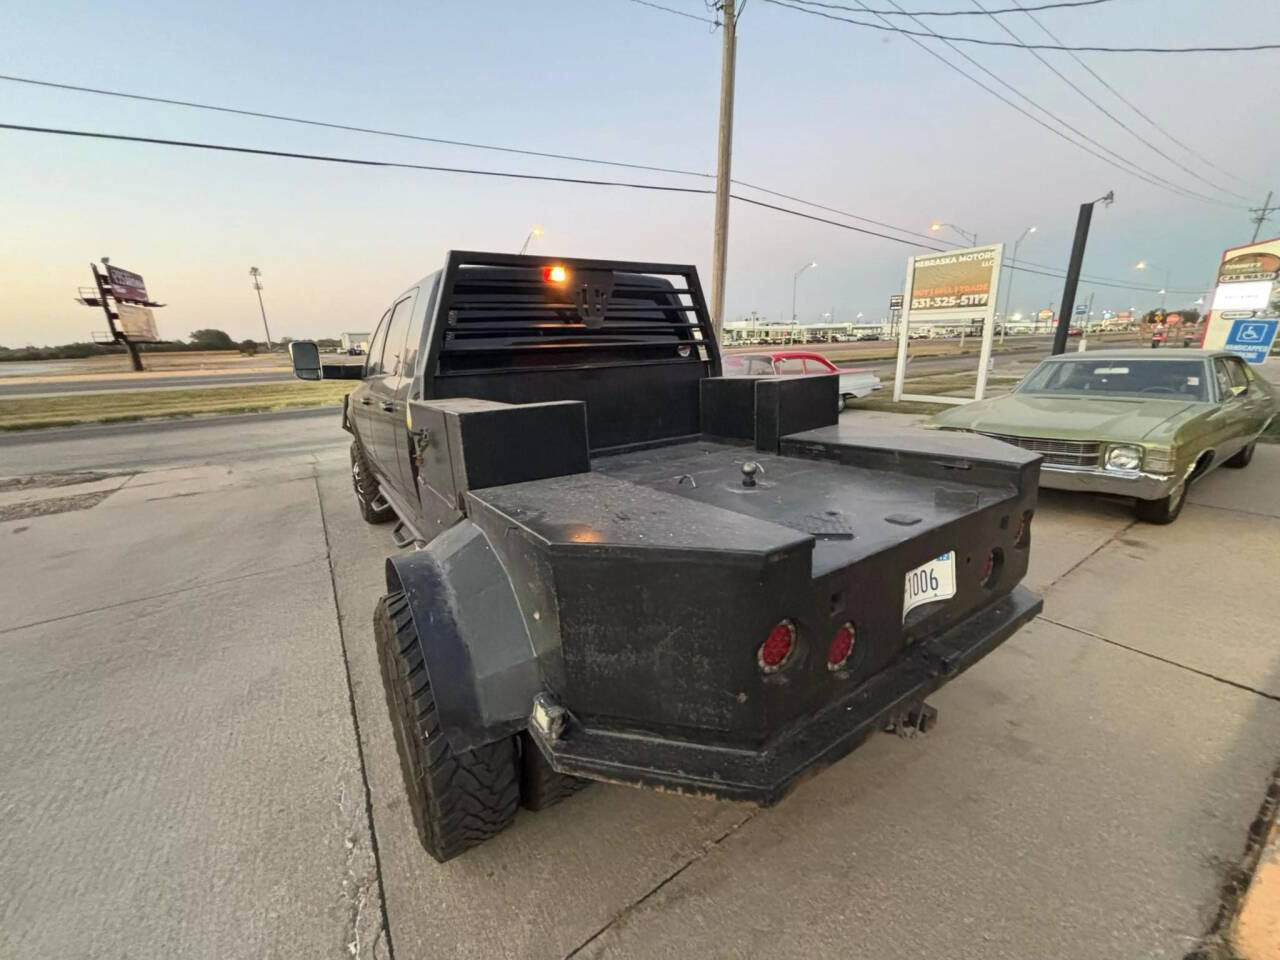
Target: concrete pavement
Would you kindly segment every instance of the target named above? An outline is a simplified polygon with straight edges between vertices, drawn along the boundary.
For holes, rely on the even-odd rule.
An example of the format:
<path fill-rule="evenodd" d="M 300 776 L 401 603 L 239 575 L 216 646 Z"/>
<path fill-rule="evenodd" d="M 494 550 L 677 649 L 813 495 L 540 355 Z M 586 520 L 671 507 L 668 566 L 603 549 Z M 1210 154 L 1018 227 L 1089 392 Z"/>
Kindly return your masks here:
<path fill-rule="evenodd" d="M 442 866 L 418 847 L 403 789 L 370 629 L 390 536 L 358 519 L 346 474 L 346 437 L 327 416 L 260 417 L 126 429 L 51 431 L 21 444 L 0 443 L 0 476 L 62 468 L 116 468 L 136 456 L 146 468 L 91 509 L 0 524 L 0 656 L 0 876 L 0 956 L 323 957 L 370 957 L 797 957 L 1181 957 L 1195 946 L 1216 913 L 1224 871 L 1237 860 L 1280 750 L 1280 684 L 1271 626 L 1280 610 L 1250 587 L 1280 549 L 1280 447 L 1262 447 L 1248 471 L 1218 471 L 1195 488 L 1182 518 L 1169 528 L 1134 525 L 1126 503 L 1045 492 L 1034 523 L 1030 584 L 1046 596 L 1046 615 L 935 697 L 941 722 L 924 738 L 877 737 L 767 811 L 597 784 L 543 814 L 521 813 L 511 831 Z"/>

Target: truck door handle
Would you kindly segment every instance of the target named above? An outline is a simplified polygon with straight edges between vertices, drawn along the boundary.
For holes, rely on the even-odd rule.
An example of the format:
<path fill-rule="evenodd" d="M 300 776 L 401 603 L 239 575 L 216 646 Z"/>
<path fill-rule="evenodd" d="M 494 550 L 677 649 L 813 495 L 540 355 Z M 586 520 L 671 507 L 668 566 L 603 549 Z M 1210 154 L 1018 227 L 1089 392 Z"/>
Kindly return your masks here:
<path fill-rule="evenodd" d="M 382 410 L 386 412 L 393 412 L 394 408 L 394 404 L 389 401 L 381 401 L 379 405 Z"/>
<path fill-rule="evenodd" d="M 371 404 L 371 400 L 367 397 L 362 397 L 359 402 L 363 405 L 367 406 Z"/>

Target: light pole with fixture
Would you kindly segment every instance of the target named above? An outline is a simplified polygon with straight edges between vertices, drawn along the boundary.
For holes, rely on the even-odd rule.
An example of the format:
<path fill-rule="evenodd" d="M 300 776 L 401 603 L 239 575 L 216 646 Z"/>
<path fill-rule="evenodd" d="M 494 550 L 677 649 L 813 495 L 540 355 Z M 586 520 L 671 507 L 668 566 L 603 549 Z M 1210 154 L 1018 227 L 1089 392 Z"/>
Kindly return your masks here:
<path fill-rule="evenodd" d="M 536 238 L 541 236 L 543 232 L 541 226 L 533 226 L 526 237 L 519 251 L 519 255 L 524 255 L 532 239 Z"/>
<path fill-rule="evenodd" d="M 249 271 L 253 288 L 257 292 L 266 338 L 267 348 L 270 352 L 273 348 L 263 302 L 262 293 L 261 271 L 256 266 L 252 266 Z"/>
<path fill-rule="evenodd" d="M 1005 310 L 1001 313 L 1002 321 L 1000 335 L 1000 344 L 1003 345 L 1005 340 L 1005 332 L 1008 321 L 1007 312 L 1011 302 L 1011 296 L 1015 275 L 1017 254 L 1020 243 L 1029 235 L 1037 231 L 1037 226 L 1028 226 L 1014 244 L 1010 265 L 1010 276 L 1005 296 Z"/>
<path fill-rule="evenodd" d="M 1059 355 L 1065 352 L 1085 249 L 1094 206 L 1100 202 L 1107 206 L 1114 202 L 1114 191 L 1109 191 L 1107 194 L 1095 200 L 1080 205 L 1072 251 L 1065 280 L 1062 301 L 1051 351 L 1051 355 Z"/>
<path fill-rule="evenodd" d="M 1166 267 L 1164 275 L 1165 281 L 1163 287 L 1157 291 L 1161 297 L 1159 310 L 1163 313 L 1165 309 L 1166 298 L 1171 276 L 1171 270 Z M 1150 268 L 1150 264 L 1147 261 L 1143 260 L 1134 265 L 1134 269 L 1139 270 L 1146 270 Z"/>
<path fill-rule="evenodd" d="M 794 325 L 797 321 L 796 305 L 798 282 L 800 275 L 809 269 L 817 266 L 816 262 L 812 261 L 797 269 L 793 276 L 793 289 L 791 321 Z"/>
<path fill-rule="evenodd" d="M 978 242 L 978 238 L 976 232 L 968 231 L 954 224 L 935 221 L 930 226 L 930 231 L 937 233 L 944 227 L 949 228 L 958 234 L 973 246 L 977 246 Z"/>

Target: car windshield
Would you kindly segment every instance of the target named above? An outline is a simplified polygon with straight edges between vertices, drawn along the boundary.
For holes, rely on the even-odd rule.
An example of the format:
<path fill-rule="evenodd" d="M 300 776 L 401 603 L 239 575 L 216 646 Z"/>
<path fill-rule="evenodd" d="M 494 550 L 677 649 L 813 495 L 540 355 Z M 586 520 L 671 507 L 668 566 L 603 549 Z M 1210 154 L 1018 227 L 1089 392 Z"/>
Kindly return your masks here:
<path fill-rule="evenodd" d="M 1155 360 L 1103 358 L 1046 361 L 1032 371 L 1019 389 L 1021 393 L 1044 394 L 1066 394 L 1090 396 L 1134 396 L 1149 397 L 1174 396 L 1193 401 L 1207 401 L 1207 386 L 1203 362 L 1196 360 Z"/>
<path fill-rule="evenodd" d="M 774 371 L 771 357 L 762 355 L 730 355 L 725 357 L 723 363 L 725 374 L 729 376 L 772 375 Z"/>

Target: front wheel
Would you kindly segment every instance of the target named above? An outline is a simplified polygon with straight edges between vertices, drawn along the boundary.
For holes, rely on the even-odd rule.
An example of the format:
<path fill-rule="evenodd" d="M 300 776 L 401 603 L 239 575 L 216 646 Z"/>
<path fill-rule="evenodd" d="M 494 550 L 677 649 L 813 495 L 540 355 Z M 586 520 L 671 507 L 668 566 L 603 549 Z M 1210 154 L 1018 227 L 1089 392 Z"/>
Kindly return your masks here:
<path fill-rule="evenodd" d="M 382 598 L 374 613 L 375 639 L 404 782 L 420 841 L 431 857 L 442 863 L 501 832 L 515 819 L 519 802 L 519 771 L 514 736 L 467 751 L 454 752 L 443 735 L 419 640 L 404 593 L 398 591 Z"/>
<path fill-rule="evenodd" d="M 1236 469 L 1242 469 L 1248 466 L 1252 459 L 1255 451 L 1256 441 L 1245 446 L 1229 459 L 1223 461 L 1223 466 Z"/>
<path fill-rule="evenodd" d="M 1185 504 L 1189 488 L 1189 481 L 1184 480 L 1169 496 L 1156 500 L 1135 500 L 1135 516 L 1142 522 L 1163 525 L 1171 523 L 1179 516 Z"/>

